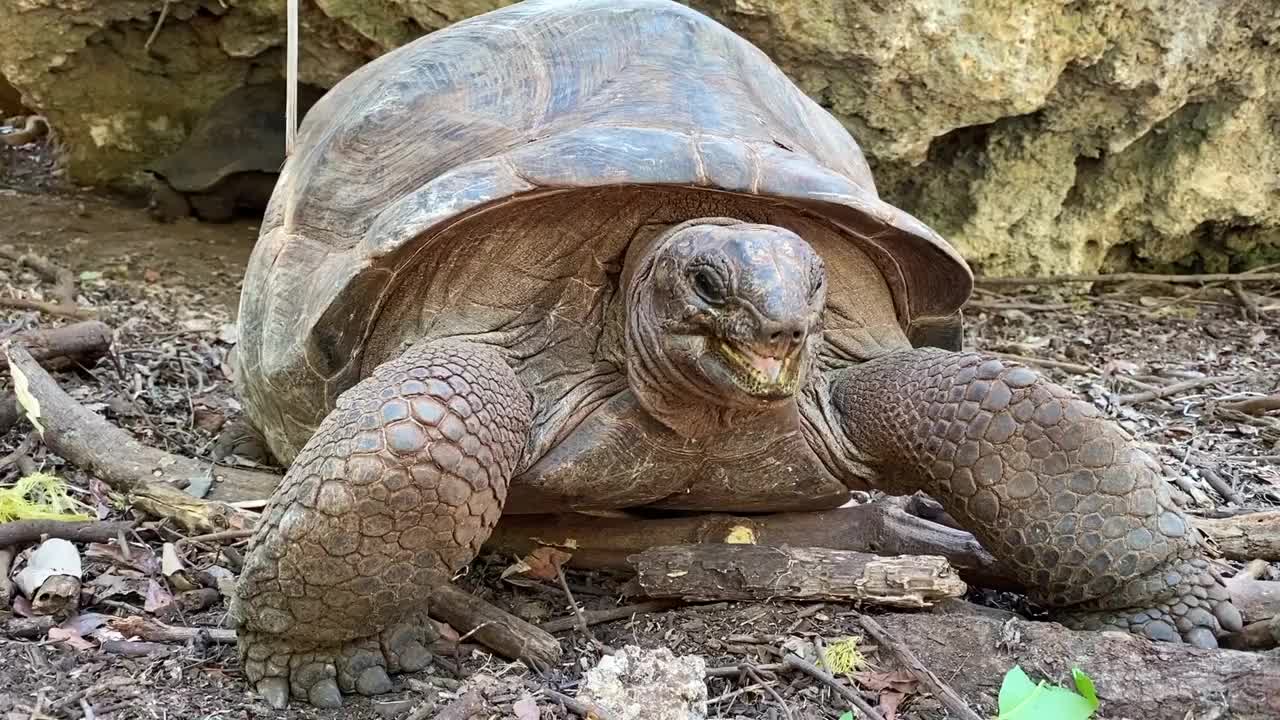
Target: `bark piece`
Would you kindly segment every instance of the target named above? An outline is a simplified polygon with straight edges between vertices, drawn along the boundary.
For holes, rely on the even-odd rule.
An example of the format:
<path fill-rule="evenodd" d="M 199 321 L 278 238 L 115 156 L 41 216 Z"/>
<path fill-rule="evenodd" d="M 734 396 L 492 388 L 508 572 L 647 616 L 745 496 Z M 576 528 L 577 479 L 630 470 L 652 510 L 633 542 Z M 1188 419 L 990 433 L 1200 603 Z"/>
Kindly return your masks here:
<path fill-rule="evenodd" d="M 91 366 L 110 349 L 112 341 L 112 329 L 103 322 L 90 320 L 59 327 L 24 331 L 11 336 L 12 341 L 23 345 L 35 360 L 46 370 L 55 371 L 78 366 Z M 4 373 L 9 372 L 6 365 Z"/>
<path fill-rule="evenodd" d="M 962 596 L 967 589 L 945 558 L 934 556 L 883 557 L 871 554 L 811 547 L 767 546 L 744 544 L 703 544 L 651 548 L 630 558 L 637 572 L 636 581 L 645 596 L 656 597 L 677 597 L 687 600 L 766 600 L 774 598 L 809 600 L 854 600 L 881 606 L 911 608 L 927 607 L 941 599 Z"/>
<path fill-rule="evenodd" d="M 433 588 L 429 608 L 429 615 L 447 623 L 464 636 L 469 636 L 508 659 L 522 659 L 542 668 L 553 666 L 561 656 L 562 648 L 554 636 L 488 603 L 453 585 L 443 584 Z"/>
<path fill-rule="evenodd" d="M 1194 524 L 1214 541 L 1225 558 L 1246 561 L 1257 559 L 1272 561 L 1280 560 L 1280 510 L 1242 514 L 1223 518 L 1194 518 Z"/>
<path fill-rule="evenodd" d="M 59 538 L 75 542 L 107 542 L 117 537 L 118 533 L 130 531 L 136 524 L 130 521 L 71 521 L 49 520 L 17 520 L 0 524 L 0 546 L 11 545 L 22 546 L 38 540 L 44 537 Z"/>

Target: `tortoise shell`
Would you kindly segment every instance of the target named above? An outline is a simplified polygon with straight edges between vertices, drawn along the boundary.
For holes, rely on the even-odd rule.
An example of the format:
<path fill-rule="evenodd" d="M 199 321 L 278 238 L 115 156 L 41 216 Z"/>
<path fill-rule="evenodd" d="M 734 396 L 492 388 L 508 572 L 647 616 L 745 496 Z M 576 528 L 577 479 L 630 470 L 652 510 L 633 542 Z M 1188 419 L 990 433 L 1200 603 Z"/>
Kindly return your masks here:
<path fill-rule="evenodd" d="M 625 387 L 620 282 L 628 248 L 636 239 L 692 217 L 727 216 L 788 227 L 807 239 L 825 259 L 830 285 L 820 366 L 829 367 L 873 357 L 912 330 L 955 316 L 973 286 L 969 267 L 941 237 L 913 217 L 879 199 L 867 162 L 850 133 L 787 78 L 763 52 L 705 15 L 668 0 L 530 0 L 449 26 L 385 54 L 343 79 L 314 106 L 300 128 L 298 148 L 283 167 L 245 277 L 235 375 L 245 410 L 281 462 L 290 462 L 343 392 L 411 341 L 458 336 L 503 347 L 534 399 L 539 428 L 529 453 L 540 457 L 606 389 Z M 884 327 L 867 326 L 841 310 L 867 301 L 871 281 L 891 294 Z"/>
<path fill-rule="evenodd" d="M 278 173 L 284 160 L 286 87 L 282 82 L 243 86 L 232 90 L 217 101 L 207 114 L 203 116 L 177 150 L 147 168 L 162 178 L 175 190 L 182 193 L 207 193 L 228 177 L 241 173 Z M 322 89 L 300 84 L 298 94 L 299 113 L 303 114 L 325 93 Z"/>

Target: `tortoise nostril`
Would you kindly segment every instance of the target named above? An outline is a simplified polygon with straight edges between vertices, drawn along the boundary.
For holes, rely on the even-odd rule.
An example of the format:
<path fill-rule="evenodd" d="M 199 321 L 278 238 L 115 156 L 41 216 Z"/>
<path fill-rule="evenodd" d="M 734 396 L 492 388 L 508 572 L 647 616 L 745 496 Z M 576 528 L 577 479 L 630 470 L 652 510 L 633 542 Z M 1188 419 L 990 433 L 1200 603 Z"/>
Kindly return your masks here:
<path fill-rule="evenodd" d="M 782 332 L 778 331 L 773 333 L 769 337 L 770 341 L 775 343 L 781 340 L 782 336 Z"/>

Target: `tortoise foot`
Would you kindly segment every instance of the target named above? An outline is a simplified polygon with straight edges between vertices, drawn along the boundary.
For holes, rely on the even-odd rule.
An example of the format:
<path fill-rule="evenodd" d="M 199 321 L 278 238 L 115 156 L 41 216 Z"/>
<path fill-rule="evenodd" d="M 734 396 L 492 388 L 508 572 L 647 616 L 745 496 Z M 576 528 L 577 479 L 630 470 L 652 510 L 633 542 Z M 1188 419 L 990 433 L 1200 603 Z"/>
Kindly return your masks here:
<path fill-rule="evenodd" d="M 421 671 L 430 664 L 432 657 L 428 648 L 437 639 L 433 626 L 423 613 L 374 635 L 329 646 L 309 646 L 304 649 L 293 644 L 288 637 L 250 632 L 241 633 L 240 652 L 246 678 L 257 693 L 276 709 L 284 709 L 291 699 L 320 708 L 341 707 L 343 694 L 380 695 L 393 690 L 391 675 Z"/>
<path fill-rule="evenodd" d="M 1113 609 L 1097 609 L 1064 613 L 1060 620 L 1063 624 L 1076 629 L 1095 630 L 1117 629 L 1134 633 L 1157 641 L 1184 642 L 1203 648 L 1218 648 L 1218 637 L 1225 632 L 1238 632 L 1244 624 L 1239 610 L 1232 605 L 1228 591 L 1221 578 L 1205 559 L 1193 559 L 1174 563 L 1162 570 L 1136 579 L 1106 599 Z"/>

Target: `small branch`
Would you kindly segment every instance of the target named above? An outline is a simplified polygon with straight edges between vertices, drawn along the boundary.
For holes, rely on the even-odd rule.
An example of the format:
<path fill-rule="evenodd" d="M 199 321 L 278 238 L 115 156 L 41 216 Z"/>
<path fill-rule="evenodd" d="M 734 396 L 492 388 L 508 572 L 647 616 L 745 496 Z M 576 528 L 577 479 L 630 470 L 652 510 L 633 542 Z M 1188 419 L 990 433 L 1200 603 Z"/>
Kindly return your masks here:
<path fill-rule="evenodd" d="M 556 566 L 559 583 L 573 611 L 577 627 L 583 635 L 595 647 L 603 652 L 607 653 L 611 650 L 598 640 L 591 631 L 583 616 L 582 611 L 573 595 L 561 566 Z"/>
<path fill-rule="evenodd" d="M 200 636 L 210 642 L 222 644 L 236 644 L 236 633 L 233 629 L 213 628 L 194 628 L 171 626 L 142 616 L 131 616 L 110 621 L 114 628 L 126 636 L 137 636 L 147 641 L 156 642 L 189 642 Z"/>
<path fill-rule="evenodd" d="M 447 623 L 460 633 L 474 636 L 476 640 L 505 658 L 524 660 L 536 668 L 550 667 L 558 661 L 562 653 L 562 648 L 554 636 L 478 598 L 450 583 L 445 583 L 432 588 L 428 614 Z"/>
<path fill-rule="evenodd" d="M 47 520 L 18 520 L 0 524 L 0 547 L 9 545 L 22 546 L 39 540 L 45 536 L 64 539 L 75 542 L 108 542 L 116 537 L 119 532 L 132 530 L 137 524 L 130 521 L 69 521 Z"/>
<path fill-rule="evenodd" d="M 1214 377 L 1197 378 L 1171 384 L 1142 392 L 1119 396 L 1115 400 L 1117 405 L 1135 404 L 1171 396 L 1187 391 L 1233 381 L 1240 379 L 1233 376 L 1218 376 Z"/>
<path fill-rule="evenodd" d="M 784 716 L 788 720 L 794 720 L 789 706 L 781 696 L 774 689 L 771 683 L 767 682 L 755 668 L 748 663 L 742 666 L 747 675 L 748 675 L 769 694 L 781 710 Z"/>
<path fill-rule="evenodd" d="M 1280 511 L 1269 511 L 1244 514 L 1226 518 L 1207 518 L 1199 517 L 1194 519 L 1195 526 L 1211 538 L 1225 558 L 1245 561 L 1256 559 L 1271 561 L 1280 560 Z"/>
<path fill-rule="evenodd" d="M 632 617 L 633 616 L 660 612 L 683 606 L 685 602 L 678 600 L 655 600 L 601 610 L 583 611 L 572 617 L 560 618 L 543 623 L 538 627 L 549 633 L 556 633 L 571 629 L 578 626 L 579 620 L 589 626 Z"/>
<path fill-rule="evenodd" d="M 783 666 L 788 669 L 804 673 L 828 686 L 840 696 L 854 705 L 866 720 L 884 720 L 883 716 L 874 708 L 858 693 L 846 687 L 828 673 L 812 664 L 793 654 L 788 653 L 784 657 Z"/>
<path fill-rule="evenodd" d="M 66 317 L 83 320 L 92 319 L 97 316 L 93 311 L 76 307 L 69 307 L 59 304 L 12 297 L 0 297 L 0 307 L 7 307 L 13 309 L 34 311 L 56 316 Z"/>
<path fill-rule="evenodd" d="M 870 617 L 863 615 L 859 618 L 861 625 L 881 646 L 889 649 L 899 661 L 923 684 L 930 688 L 933 695 L 956 716 L 965 720 L 983 720 L 983 718 L 973 711 L 964 700 L 935 674 L 921 663 L 917 657 L 904 645 L 898 642 L 882 627 Z"/>
<path fill-rule="evenodd" d="M 1251 415 L 1260 415 L 1280 409 L 1280 392 L 1265 396 L 1253 397 L 1241 400 L 1219 403 L 1218 408 L 1240 412 Z"/>
<path fill-rule="evenodd" d="M 10 339 L 14 342 L 23 345 L 39 365 L 50 372 L 78 366 L 92 366 L 97 359 L 109 351 L 112 341 L 112 329 L 101 321 L 88 320 L 60 327 L 25 331 L 14 334 Z M 0 375 L 8 375 L 7 366 L 0 368 Z"/>
<path fill-rule="evenodd" d="M 1262 317 L 1262 313 L 1256 300 L 1243 287 L 1241 283 L 1237 281 L 1232 281 L 1229 286 L 1232 293 L 1243 307 L 1246 319 L 1256 321 Z"/>
<path fill-rule="evenodd" d="M 560 704 L 566 709 L 581 717 L 591 720 L 612 720 L 613 716 L 609 713 L 595 704 L 582 701 L 549 688 L 545 688 L 541 691 L 549 698 Z"/>

